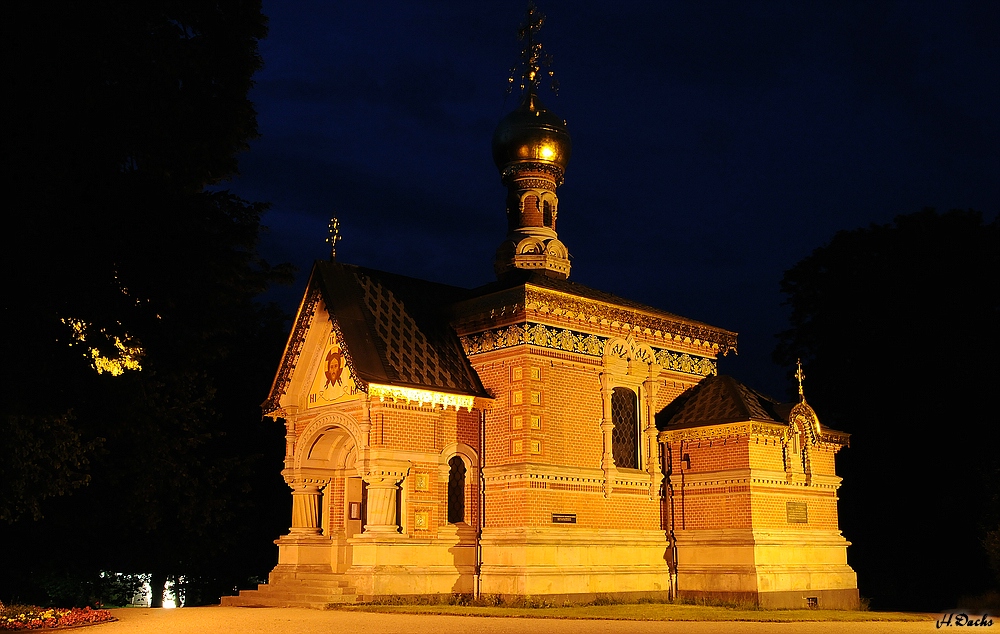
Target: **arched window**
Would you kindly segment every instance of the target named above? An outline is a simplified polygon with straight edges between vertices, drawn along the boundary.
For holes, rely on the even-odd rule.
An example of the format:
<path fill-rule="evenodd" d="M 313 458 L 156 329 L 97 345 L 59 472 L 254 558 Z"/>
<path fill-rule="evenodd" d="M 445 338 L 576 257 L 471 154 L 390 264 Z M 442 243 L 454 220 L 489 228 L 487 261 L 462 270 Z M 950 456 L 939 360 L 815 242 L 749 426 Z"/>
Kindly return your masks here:
<path fill-rule="evenodd" d="M 550 228 L 554 228 L 553 225 L 554 224 L 553 219 L 552 206 L 551 202 L 547 200 L 543 202 L 543 226 Z"/>
<path fill-rule="evenodd" d="M 638 438 L 639 432 L 637 412 L 637 398 L 635 392 L 627 388 L 618 387 L 613 389 L 611 401 L 611 406 L 613 426 L 612 435 L 612 456 L 617 467 L 624 468 L 639 469 L 638 453 L 639 445 Z"/>
<path fill-rule="evenodd" d="M 466 468 L 464 462 L 461 457 L 456 455 L 449 460 L 450 467 L 448 485 L 448 522 L 453 524 L 463 522 L 465 518 L 465 482 Z"/>

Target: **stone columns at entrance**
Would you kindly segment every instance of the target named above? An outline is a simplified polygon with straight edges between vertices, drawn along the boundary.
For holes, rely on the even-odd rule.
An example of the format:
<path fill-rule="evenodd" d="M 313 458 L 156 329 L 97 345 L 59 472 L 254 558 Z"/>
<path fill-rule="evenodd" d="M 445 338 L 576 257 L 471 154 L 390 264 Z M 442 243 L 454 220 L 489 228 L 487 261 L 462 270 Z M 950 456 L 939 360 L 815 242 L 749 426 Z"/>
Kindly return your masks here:
<path fill-rule="evenodd" d="M 369 476 L 364 478 L 367 485 L 367 515 L 364 533 L 397 533 L 399 529 L 396 516 L 396 501 L 398 493 L 397 479 L 392 477 L 386 478 Z"/>
<path fill-rule="evenodd" d="M 321 487 L 319 483 L 308 481 L 297 481 L 290 484 L 292 491 L 292 523 L 289 535 L 298 536 L 318 536 L 322 534 L 320 509 Z"/>
<path fill-rule="evenodd" d="M 410 464 L 403 461 L 379 459 L 372 462 L 362 477 L 366 485 L 367 507 L 365 527 L 363 535 L 382 535 L 399 533 L 400 527 L 397 515 L 397 497 L 399 493 L 399 483 L 408 475 Z"/>

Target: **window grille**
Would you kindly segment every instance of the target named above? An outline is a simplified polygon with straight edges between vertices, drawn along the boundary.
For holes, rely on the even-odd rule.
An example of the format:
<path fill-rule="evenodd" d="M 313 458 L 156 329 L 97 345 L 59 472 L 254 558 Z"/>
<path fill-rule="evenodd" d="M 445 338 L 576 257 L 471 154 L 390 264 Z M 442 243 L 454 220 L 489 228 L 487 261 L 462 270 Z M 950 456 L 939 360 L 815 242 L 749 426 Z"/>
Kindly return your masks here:
<path fill-rule="evenodd" d="M 453 456 L 449 461 L 450 470 L 448 484 L 448 522 L 453 524 L 463 522 L 465 517 L 465 482 L 466 468 L 464 462 L 460 456 Z"/>
<path fill-rule="evenodd" d="M 638 437 L 637 398 L 635 392 L 627 388 L 613 388 L 611 404 L 613 426 L 612 435 L 612 456 L 617 467 L 635 469 L 639 468 L 638 451 L 639 444 Z"/>

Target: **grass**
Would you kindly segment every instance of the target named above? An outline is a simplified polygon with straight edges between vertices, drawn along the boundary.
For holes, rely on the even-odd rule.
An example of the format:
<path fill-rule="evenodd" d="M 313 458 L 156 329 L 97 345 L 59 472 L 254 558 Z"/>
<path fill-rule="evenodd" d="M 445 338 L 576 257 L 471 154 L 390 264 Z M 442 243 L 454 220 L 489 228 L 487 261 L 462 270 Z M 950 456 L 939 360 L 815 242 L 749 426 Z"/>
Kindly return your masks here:
<path fill-rule="evenodd" d="M 330 604 L 331 609 L 387 613 L 448 615 L 494 617 L 660 621 L 745 621 L 768 622 L 830 621 L 850 622 L 871 621 L 931 621 L 933 616 L 907 613 L 809 609 L 770 610 L 747 606 L 710 605 L 685 603 L 655 603 L 651 602 L 627 604 L 598 601 L 593 604 L 569 606 L 507 605 L 405 604 Z"/>

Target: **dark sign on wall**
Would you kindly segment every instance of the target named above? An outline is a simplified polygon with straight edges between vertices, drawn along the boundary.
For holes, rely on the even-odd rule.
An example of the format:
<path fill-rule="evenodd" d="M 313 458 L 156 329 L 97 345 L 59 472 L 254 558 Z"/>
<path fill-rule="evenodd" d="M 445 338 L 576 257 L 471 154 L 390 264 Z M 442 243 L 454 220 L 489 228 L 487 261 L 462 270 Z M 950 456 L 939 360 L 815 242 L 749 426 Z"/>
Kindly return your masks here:
<path fill-rule="evenodd" d="M 786 501 L 786 518 L 788 523 L 808 523 L 808 519 L 807 502 L 800 502 Z"/>
<path fill-rule="evenodd" d="M 575 513 L 571 514 L 565 513 L 554 513 L 551 515 L 552 523 L 563 524 L 577 524 L 577 518 Z"/>

